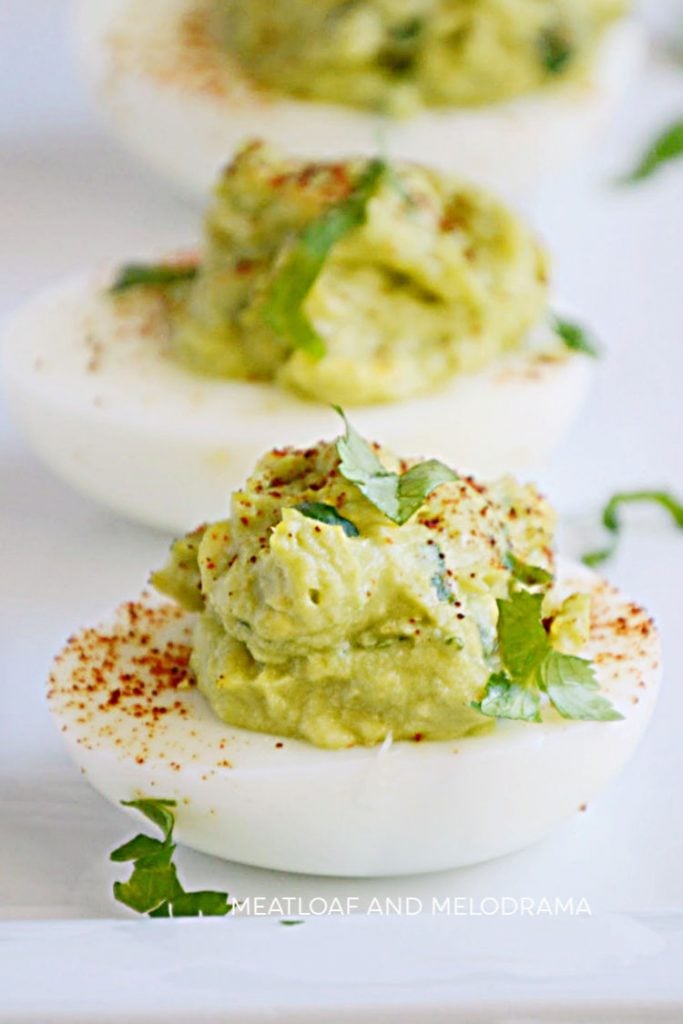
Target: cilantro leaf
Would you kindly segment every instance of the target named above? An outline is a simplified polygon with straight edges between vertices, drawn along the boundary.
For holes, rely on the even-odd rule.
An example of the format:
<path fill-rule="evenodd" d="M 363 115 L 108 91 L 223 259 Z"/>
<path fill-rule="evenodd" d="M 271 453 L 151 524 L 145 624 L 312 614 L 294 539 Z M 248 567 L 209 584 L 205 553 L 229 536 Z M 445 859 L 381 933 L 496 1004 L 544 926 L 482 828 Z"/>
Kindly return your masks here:
<path fill-rule="evenodd" d="M 518 591 L 507 600 L 498 600 L 498 646 L 503 663 L 514 679 L 524 681 L 534 674 L 549 649 L 549 639 L 541 621 L 542 594 L 533 594 L 527 591 Z"/>
<path fill-rule="evenodd" d="M 647 150 L 641 160 L 631 172 L 622 179 L 622 184 L 632 184 L 646 179 L 655 173 L 663 164 L 683 156 L 683 120 L 679 120 L 662 132 Z"/>
<path fill-rule="evenodd" d="M 554 327 L 555 331 L 569 350 L 582 353 L 594 358 L 599 358 L 599 351 L 596 345 L 584 328 L 574 322 L 558 317 L 554 317 Z"/>
<path fill-rule="evenodd" d="M 165 842 L 170 841 L 174 826 L 175 818 L 172 810 L 176 805 L 175 801 L 147 798 L 128 801 L 122 801 L 122 806 L 131 807 L 137 809 L 163 832 Z"/>
<path fill-rule="evenodd" d="M 554 578 L 552 573 L 538 566 L 535 566 L 524 563 L 509 551 L 505 558 L 506 565 L 512 573 L 514 579 L 525 586 L 529 587 L 546 585 L 552 583 Z"/>
<path fill-rule="evenodd" d="M 165 288 L 177 283 L 194 280 L 198 272 L 198 267 L 196 263 L 179 264 L 128 264 L 120 269 L 116 278 L 109 290 L 113 293 L 120 293 L 136 287 L 148 287 Z"/>
<path fill-rule="evenodd" d="M 565 71 L 573 59 L 575 50 L 573 45 L 567 34 L 557 27 L 551 27 L 542 32 L 539 37 L 538 44 L 542 63 L 548 74 L 558 75 Z"/>
<path fill-rule="evenodd" d="M 485 716 L 540 722 L 540 693 L 545 692 L 554 708 L 565 718 L 586 720 L 615 721 L 622 717 L 598 691 L 599 687 L 591 662 L 553 650 L 550 638 L 541 621 L 543 594 L 514 589 L 509 600 L 498 600 L 498 648 L 504 671 L 490 675 L 481 703 L 474 704 Z"/>
<path fill-rule="evenodd" d="M 170 907 L 173 917 L 222 916 L 228 915 L 232 908 L 228 901 L 228 894 L 221 892 L 204 890 L 189 893 L 183 892 L 172 899 Z"/>
<path fill-rule="evenodd" d="M 484 696 L 481 702 L 472 705 L 489 717 L 536 722 L 541 722 L 540 709 L 540 699 L 537 691 L 527 686 L 514 682 L 504 673 L 495 673 L 489 678 Z"/>
<path fill-rule="evenodd" d="M 359 536 L 359 531 L 355 524 L 346 518 L 340 515 L 338 511 L 331 505 L 319 502 L 303 502 L 295 506 L 296 510 L 308 518 L 330 525 L 341 527 L 346 536 L 351 537 L 355 537 Z"/>
<path fill-rule="evenodd" d="M 406 522 L 422 505 L 430 493 L 443 484 L 457 479 L 456 474 L 447 466 L 438 460 L 432 459 L 414 465 L 398 478 L 397 494 L 399 523 Z"/>
<path fill-rule="evenodd" d="M 576 720 L 616 721 L 624 717 L 612 707 L 609 701 L 598 693 L 598 686 L 592 664 L 584 659 L 552 651 L 545 657 L 541 670 L 542 685 L 555 709 L 565 718 Z"/>
<path fill-rule="evenodd" d="M 131 801 L 122 801 L 123 806 L 136 808 L 161 830 L 164 841 L 141 834 L 119 847 L 110 854 L 110 859 L 115 862 L 133 861 L 133 870 L 128 881 L 115 883 L 113 888 L 114 898 L 136 912 L 154 917 L 207 916 L 222 916 L 233 910 L 227 893 L 207 891 L 189 893 L 185 891 L 178 878 L 173 856 L 176 848 L 173 839 L 175 801 L 158 799 L 145 798 Z"/>
<path fill-rule="evenodd" d="M 273 331 L 316 359 L 322 358 L 326 351 L 324 342 L 306 316 L 303 305 L 333 247 L 350 231 L 365 222 L 369 202 L 375 193 L 386 169 L 384 161 L 372 160 L 349 196 L 329 209 L 306 227 L 295 241 L 270 286 L 263 308 L 263 318 Z"/>
<path fill-rule="evenodd" d="M 459 478 L 449 467 L 437 460 L 431 460 L 418 464 L 401 475 L 386 470 L 371 447 L 351 426 L 340 408 L 335 407 L 345 424 L 345 435 L 337 441 L 337 450 L 340 461 L 339 471 L 349 482 L 354 483 L 366 498 L 396 524 L 403 525 L 422 505 L 431 492 L 442 484 Z"/>
<path fill-rule="evenodd" d="M 160 863 L 145 865 L 136 862 L 131 877 L 127 882 L 114 882 L 113 892 L 116 899 L 131 909 L 143 914 L 156 909 L 163 903 L 170 901 L 183 892 L 178 880 L 175 866 L 171 863 Z M 166 854 L 172 856 L 174 846 Z"/>
<path fill-rule="evenodd" d="M 610 541 L 604 548 L 589 552 L 584 555 L 582 560 L 587 566 L 594 567 L 606 562 L 615 554 L 621 529 L 620 510 L 623 505 L 635 503 L 650 503 L 659 505 L 669 513 L 675 525 L 683 530 L 683 503 L 670 493 L 657 490 L 643 490 L 639 491 L 617 493 L 609 500 L 602 512 L 602 524 L 611 535 Z"/>

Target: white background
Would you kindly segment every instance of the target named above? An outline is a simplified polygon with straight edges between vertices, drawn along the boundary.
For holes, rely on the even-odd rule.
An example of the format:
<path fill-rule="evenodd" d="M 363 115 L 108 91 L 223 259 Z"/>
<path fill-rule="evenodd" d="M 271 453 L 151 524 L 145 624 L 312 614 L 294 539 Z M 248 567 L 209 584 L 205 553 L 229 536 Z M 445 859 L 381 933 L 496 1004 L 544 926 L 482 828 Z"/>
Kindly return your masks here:
<path fill-rule="evenodd" d="M 44 704 L 44 682 L 50 657 L 72 629 L 139 591 L 149 569 L 163 558 L 169 538 L 124 522 L 72 493 L 37 464 L 0 410 L 0 629 L 0 918 L 126 918 L 108 895 L 116 873 L 106 859 L 108 851 L 130 834 L 130 822 L 91 791 L 67 761 Z M 589 405 L 541 482 L 565 517 L 567 543 L 574 546 L 613 489 L 663 485 L 683 495 L 683 163 L 635 189 L 615 188 L 612 180 L 632 162 L 657 129 L 683 113 L 683 66 L 660 51 L 609 132 L 587 159 L 541 196 L 534 215 L 554 254 L 557 288 L 603 340 L 605 353 Z M 683 538 L 655 511 L 629 513 L 629 530 L 608 576 L 651 609 L 662 629 L 665 651 L 665 683 L 658 711 L 647 738 L 623 776 L 589 810 L 541 845 L 498 862 L 433 877 L 386 882 L 310 880 L 247 869 L 185 852 L 180 857 L 189 886 L 221 886 L 241 896 L 262 894 L 358 896 L 361 902 L 377 894 L 407 895 L 587 897 L 597 917 L 610 912 L 646 913 L 683 911 L 683 678 Z M 186 243 L 196 237 L 199 212 L 139 168 L 106 136 L 81 90 L 67 51 L 60 0 L 0 0 L 0 317 L 44 286 L 75 271 Z M 264 939 L 274 958 L 305 947 L 317 922 Z M 326 921 L 318 928 L 329 948 L 346 949 L 349 976 L 358 970 L 346 923 Z M 80 950 L 85 932 L 17 931 L 28 942 Z M 444 925 L 412 922 L 412 940 L 444 942 Z M 15 985 L 8 1006 L 25 1010 L 42 1006 L 39 994 Z M 541 949 L 545 940 L 524 921 L 510 935 Z M 432 973 L 416 975 L 416 999 L 435 994 Z M 241 981 L 269 1004 L 256 974 Z M 74 1020 L 74 1006 L 53 999 L 49 1006 Z M 384 952 L 394 936 L 408 936 L 403 927 L 380 934 Z M 494 946 L 494 924 L 481 937 L 481 950 Z M 659 17 L 672 5 L 652 1 Z"/>

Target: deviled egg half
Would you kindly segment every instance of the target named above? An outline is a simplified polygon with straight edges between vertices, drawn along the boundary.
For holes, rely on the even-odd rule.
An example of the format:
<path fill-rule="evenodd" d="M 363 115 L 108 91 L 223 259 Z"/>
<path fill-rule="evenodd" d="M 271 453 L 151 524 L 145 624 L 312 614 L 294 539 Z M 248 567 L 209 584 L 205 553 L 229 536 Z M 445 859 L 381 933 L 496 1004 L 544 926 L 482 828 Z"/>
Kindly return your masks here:
<path fill-rule="evenodd" d="M 10 323 L 4 347 L 4 375 L 14 413 L 38 453 L 58 473 L 82 491 L 133 518 L 173 530 L 224 514 L 226 494 L 242 482 L 261 453 L 286 439 L 306 447 L 322 434 L 329 404 L 357 405 L 356 420 L 367 435 L 381 434 L 410 456 L 432 451 L 453 464 L 471 467 L 490 475 L 543 461 L 573 418 L 590 379 L 591 359 L 571 348 L 581 334 L 549 309 L 547 256 L 534 235 L 513 213 L 485 192 L 416 165 L 359 160 L 318 164 L 283 158 L 258 142 L 244 147 L 219 180 L 207 218 L 204 244 L 200 255 L 154 265 L 133 265 L 92 278 L 64 283 L 32 303 Z"/>
<path fill-rule="evenodd" d="M 104 0 L 78 0 L 74 27 L 86 74 L 117 135 L 156 170 L 201 196 L 245 134 L 258 134 L 309 159 L 329 159 L 350 152 L 368 155 L 376 151 L 378 134 L 395 158 L 420 160 L 479 181 L 503 194 L 520 194 L 565 165 L 597 136 L 638 65 L 642 48 L 640 30 L 626 17 L 626 0 L 386 0 Z"/>
<path fill-rule="evenodd" d="M 176 801 L 179 841 L 208 853 L 258 866 L 306 873 L 357 876 L 388 875 L 445 869 L 498 856 L 536 841 L 562 820 L 582 810 L 631 755 L 652 713 L 659 681 L 659 641 L 647 614 L 585 568 L 554 560 L 554 511 L 535 488 L 506 477 L 485 485 L 436 461 L 398 460 L 377 445 L 370 445 L 349 426 L 337 442 L 320 442 L 307 449 L 278 448 L 265 455 L 243 487 L 233 495 L 229 518 L 200 528 L 174 543 L 168 564 L 152 576 L 154 586 L 171 601 L 147 593 L 123 606 L 107 621 L 75 634 L 53 664 L 48 701 L 72 757 L 93 786 L 114 802 L 148 797 Z"/>

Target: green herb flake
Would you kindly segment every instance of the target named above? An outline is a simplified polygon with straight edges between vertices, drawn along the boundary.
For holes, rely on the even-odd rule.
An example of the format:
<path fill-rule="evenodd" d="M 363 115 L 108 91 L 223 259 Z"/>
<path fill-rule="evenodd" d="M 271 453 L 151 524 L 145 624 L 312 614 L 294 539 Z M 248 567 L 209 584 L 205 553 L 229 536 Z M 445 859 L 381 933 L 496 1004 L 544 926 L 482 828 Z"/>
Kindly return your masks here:
<path fill-rule="evenodd" d="M 333 247 L 352 230 L 365 222 L 369 202 L 375 194 L 387 167 L 383 160 L 372 160 L 351 193 L 345 200 L 333 206 L 306 227 L 295 241 L 270 286 L 263 308 L 263 318 L 273 331 L 317 360 L 322 358 L 326 351 L 325 343 L 306 316 L 303 306 Z"/>
<path fill-rule="evenodd" d="M 632 184 L 649 178 L 665 164 L 683 156 L 683 120 L 679 120 L 660 134 L 645 153 L 640 162 L 631 172 L 622 179 L 622 184 Z"/>
<path fill-rule="evenodd" d="M 587 355 L 594 358 L 598 358 L 600 353 L 598 348 L 586 330 L 574 322 L 558 317 L 554 317 L 554 330 L 569 350 Z"/>
<path fill-rule="evenodd" d="M 552 573 L 538 566 L 530 565 L 523 562 L 515 556 L 512 552 L 508 552 L 505 558 L 506 565 L 510 570 L 514 579 L 518 582 L 527 587 L 544 586 L 551 584 L 554 578 Z"/>
<path fill-rule="evenodd" d="M 338 511 L 332 506 L 324 503 L 316 502 L 304 502 L 294 507 L 302 514 L 309 518 L 323 523 L 329 525 L 341 527 L 346 536 L 351 537 L 359 537 L 359 531 L 355 524 L 346 518 L 340 515 Z"/>
<path fill-rule="evenodd" d="M 541 60 L 544 68 L 551 75 L 560 75 L 566 70 L 573 59 L 575 51 L 572 43 L 565 32 L 558 28 L 549 28 L 541 33 L 538 44 Z"/>
<path fill-rule="evenodd" d="M 186 892 L 179 880 L 173 857 L 176 848 L 173 839 L 176 801 L 157 799 L 141 799 L 121 802 L 123 806 L 135 808 L 162 831 L 163 840 L 141 834 L 119 847 L 110 854 L 110 860 L 117 863 L 133 862 L 133 871 L 127 882 L 115 882 L 113 889 L 115 899 L 133 910 L 151 917 L 222 916 L 233 910 L 227 893 L 211 891 Z"/>
<path fill-rule="evenodd" d="M 519 590 L 513 591 L 509 600 L 499 600 L 498 647 L 504 671 L 491 674 L 481 701 L 475 705 L 481 713 L 490 717 L 537 722 L 541 721 L 541 693 L 545 693 L 553 706 L 563 718 L 582 720 L 615 721 L 623 717 L 600 693 L 592 664 L 588 660 L 554 651 L 541 619 L 543 595 Z"/>
<path fill-rule="evenodd" d="M 585 554 L 581 560 L 588 566 L 594 567 L 602 564 L 612 558 L 616 551 L 621 528 L 620 509 L 625 505 L 639 503 L 657 504 L 669 513 L 674 523 L 678 528 L 683 529 L 683 503 L 668 492 L 657 490 L 643 490 L 639 491 L 617 493 L 607 503 L 602 514 L 602 524 L 610 535 L 610 541 L 605 547 Z"/>
<path fill-rule="evenodd" d="M 305 921 L 302 919 L 280 919 L 280 925 L 288 927 L 293 927 L 298 925 L 302 925 Z"/>
<path fill-rule="evenodd" d="M 335 407 L 345 424 L 345 435 L 337 441 L 337 450 L 340 461 L 339 469 L 343 477 L 355 485 L 367 499 L 397 525 L 402 525 L 414 515 L 433 491 L 441 485 L 459 479 L 449 467 L 437 460 L 430 460 L 417 464 L 401 475 L 386 470 L 371 447 L 350 425 L 341 409 Z"/>
<path fill-rule="evenodd" d="M 398 42 L 411 42 L 417 39 L 423 31 L 425 26 L 424 19 L 417 17 L 413 17 L 405 21 L 401 22 L 390 29 L 390 37 Z"/>
<path fill-rule="evenodd" d="M 181 282 L 188 282 L 194 279 L 199 271 L 196 263 L 189 264 L 158 264 L 154 265 L 136 264 L 130 264 L 121 268 L 114 282 L 110 288 L 110 292 L 116 294 L 138 287 L 151 287 L 164 289 Z"/>

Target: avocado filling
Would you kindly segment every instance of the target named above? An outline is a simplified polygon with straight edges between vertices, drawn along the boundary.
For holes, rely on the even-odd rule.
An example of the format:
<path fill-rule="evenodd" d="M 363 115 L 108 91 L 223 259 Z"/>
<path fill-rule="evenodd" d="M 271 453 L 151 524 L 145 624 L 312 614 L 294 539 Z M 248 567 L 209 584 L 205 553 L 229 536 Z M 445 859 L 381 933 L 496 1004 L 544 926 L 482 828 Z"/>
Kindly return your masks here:
<path fill-rule="evenodd" d="M 421 108 L 491 104 L 522 95 L 554 82 L 586 73 L 602 33 L 628 6 L 623 0 L 387 0 L 213 0 L 212 27 L 220 43 L 257 84 L 278 92 L 306 99 L 339 103 L 408 117 Z"/>
<path fill-rule="evenodd" d="M 512 212 L 483 192 L 429 170 L 408 164 L 389 166 L 378 160 L 319 164 L 284 158 L 259 142 L 245 146 L 219 180 L 206 221 L 206 240 L 197 267 L 125 268 L 120 277 L 121 287 L 158 287 L 169 297 L 171 351 L 189 370 L 216 377 L 275 382 L 310 400 L 348 405 L 395 401 L 442 388 L 456 374 L 479 371 L 505 353 L 539 345 L 532 329 L 547 322 L 548 259 L 537 240 Z M 542 343 L 557 358 L 567 358 L 567 348 L 550 326 Z"/>
<path fill-rule="evenodd" d="M 251 730 L 302 739 L 325 749 L 377 744 L 385 740 L 451 740 L 490 728 L 495 716 L 539 721 L 544 676 L 591 665 L 576 656 L 590 630 L 590 598 L 580 593 L 559 602 L 552 597 L 554 512 L 534 487 L 506 478 L 485 486 L 432 460 L 412 469 L 377 446 L 369 446 L 348 427 L 345 439 L 304 450 L 282 449 L 265 454 L 243 489 L 233 495 L 230 519 L 204 527 L 174 544 L 168 565 L 152 577 L 154 585 L 197 614 L 191 665 L 200 690 L 223 721 Z M 534 650 L 521 667 L 519 651 L 529 635 Z M 573 714 L 566 717 L 607 717 L 604 701 L 599 713 Z M 586 677 L 586 694 L 596 688 Z"/>

